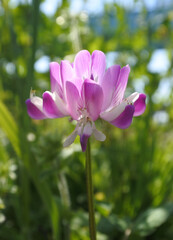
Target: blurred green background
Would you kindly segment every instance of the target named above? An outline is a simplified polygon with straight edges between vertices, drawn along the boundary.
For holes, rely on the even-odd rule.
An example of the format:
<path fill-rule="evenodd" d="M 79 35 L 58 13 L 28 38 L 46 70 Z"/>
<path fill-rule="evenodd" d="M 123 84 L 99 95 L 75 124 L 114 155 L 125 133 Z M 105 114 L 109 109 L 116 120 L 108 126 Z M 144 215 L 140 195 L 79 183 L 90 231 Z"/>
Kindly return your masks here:
<path fill-rule="evenodd" d="M 91 52 L 96 49 L 102 50 L 106 54 L 108 67 L 113 64 L 130 65 L 131 71 L 126 92 L 128 96 L 135 91 L 144 92 L 147 96 L 147 109 L 143 115 L 134 119 L 129 129 L 121 130 L 103 121 L 97 121 L 97 128 L 107 135 L 106 142 L 101 143 L 91 138 L 95 203 L 98 240 L 169 240 L 173 238 L 173 99 L 173 2 L 169 0 L 156 1 L 138 0 L 99 0 L 95 1 L 85 0 L 60 1 L 56 0 L 0 0 L 0 7 L 0 240 L 89 240 L 85 171 L 85 156 L 81 151 L 78 138 L 69 148 L 62 149 L 62 141 L 74 130 L 74 124 L 70 123 L 68 118 L 37 121 L 29 118 L 26 110 L 25 101 L 29 96 L 31 87 L 37 90 L 37 95 L 41 96 L 44 91 L 50 89 L 49 70 L 49 62 L 64 59 L 73 60 L 76 53 L 81 49 L 87 49 Z"/>

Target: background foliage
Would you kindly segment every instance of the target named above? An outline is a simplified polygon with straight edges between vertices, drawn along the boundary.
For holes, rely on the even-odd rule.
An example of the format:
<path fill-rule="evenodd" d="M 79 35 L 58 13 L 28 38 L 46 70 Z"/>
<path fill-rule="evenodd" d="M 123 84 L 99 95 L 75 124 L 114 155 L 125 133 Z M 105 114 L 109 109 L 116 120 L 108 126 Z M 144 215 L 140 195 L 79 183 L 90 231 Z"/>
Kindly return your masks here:
<path fill-rule="evenodd" d="M 127 91 L 127 95 L 137 90 L 145 92 L 147 96 L 147 108 L 144 115 L 134 119 L 131 127 L 126 130 L 120 130 L 103 121 L 98 121 L 97 125 L 108 137 L 104 143 L 92 141 L 93 172 L 98 240 L 132 239 L 137 240 L 164 240 L 173 238 L 173 160 L 172 156 L 173 140 L 173 95 L 172 91 L 173 81 L 173 51 L 172 47 L 173 31 L 173 6 L 170 1 L 158 1 L 163 3 L 155 7 L 150 11 L 144 1 L 135 1 L 130 9 L 116 1 L 113 3 L 105 1 L 99 2 L 105 10 L 101 13 L 87 11 L 74 14 L 71 9 L 71 2 L 66 0 L 62 1 L 55 10 L 54 14 L 49 15 L 41 10 L 42 1 L 37 0 L 29 1 L 17 1 L 1 0 L 0 5 L 0 171 L 0 240 L 28 240 L 32 239 L 45 240 L 89 240 L 85 174 L 85 156 L 81 151 L 78 138 L 72 146 L 66 149 L 62 149 L 62 140 L 73 130 L 74 125 L 69 123 L 69 119 L 60 119 L 36 121 L 29 118 L 26 111 L 25 101 L 28 97 L 31 87 L 37 90 L 37 95 L 41 96 L 44 91 L 50 89 L 49 72 L 46 62 L 57 61 L 64 58 L 72 61 L 76 52 L 82 49 L 87 49 L 91 52 L 97 48 L 105 52 L 109 64 L 131 65 L 131 70 Z M 167 52 L 168 60 L 167 67 L 163 71 L 164 59 L 153 59 L 157 49 Z M 151 62 L 157 64 L 154 69 L 150 67 Z M 140 10 L 135 10 L 135 6 L 140 5 Z M 87 1 L 83 1 L 83 10 Z M 39 64 L 41 58 L 45 60 Z"/>

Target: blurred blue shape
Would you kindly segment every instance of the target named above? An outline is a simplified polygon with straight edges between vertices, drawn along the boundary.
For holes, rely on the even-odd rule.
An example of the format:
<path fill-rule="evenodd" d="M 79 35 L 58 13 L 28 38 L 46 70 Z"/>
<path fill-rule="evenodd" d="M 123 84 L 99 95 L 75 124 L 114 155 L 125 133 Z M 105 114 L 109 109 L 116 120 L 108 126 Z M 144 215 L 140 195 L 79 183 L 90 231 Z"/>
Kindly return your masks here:
<path fill-rule="evenodd" d="M 34 65 L 35 70 L 40 73 L 44 73 L 49 71 L 49 67 L 50 59 L 48 56 L 43 56 L 37 60 Z"/>
<path fill-rule="evenodd" d="M 60 0 L 50 0 L 52 1 L 48 0 L 46 0 L 40 4 L 40 10 L 44 13 L 49 16 L 53 16 L 55 13 L 58 7 L 59 6 L 60 6 L 62 1 Z"/>
<path fill-rule="evenodd" d="M 158 49 L 154 51 L 152 55 L 151 59 L 148 65 L 148 70 L 152 73 L 158 73 L 160 74 L 165 72 L 169 69 L 170 65 L 170 61 L 169 60 L 167 51 L 164 49 Z"/>
<path fill-rule="evenodd" d="M 168 103 L 168 101 L 170 97 L 172 91 L 173 83 L 173 78 L 171 77 L 169 78 L 163 78 L 159 83 L 158 89 L 156 91 L 153 95 L 152 97 L 153 101 L 154 102 L 156 103 L 161 100 L 162 102 L 163 100 Z"/>
<path fill-rule="evenodd" d="M 162 110 L 158 111 L 156 111 L 153 116 L 153 119 L 155 123 L 160 124 L 166 124 L 169 120 L 169 115 L 166 111 Z"/>
<path fill-rule="evenodd" d="M 107 67 L 108 68 L 114 64 L 116 60 L 117 56 L 118 58 L 119 53 L 115 51 L 110 52 L 106 53 L 106 57 Z M 118 64 L 117 62 L 116 64 Z"/>

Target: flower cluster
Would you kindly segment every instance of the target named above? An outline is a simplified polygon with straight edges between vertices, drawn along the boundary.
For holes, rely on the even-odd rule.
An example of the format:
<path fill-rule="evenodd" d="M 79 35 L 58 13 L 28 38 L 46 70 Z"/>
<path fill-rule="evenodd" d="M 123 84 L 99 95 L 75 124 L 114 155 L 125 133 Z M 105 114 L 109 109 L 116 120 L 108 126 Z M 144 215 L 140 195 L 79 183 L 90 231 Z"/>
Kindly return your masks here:
<path fill-rule="evenodd" d="M 122 68 L 118 65 L 114 65 L 106 70 L 106 60 L 103 52 L 96 50 L 91 54 L 86 50 L 81 50 L 76 56 L 73 63 L 69 63 L 68 61 L 63 61 L 59 64 L 56 62 L 50 62 L 50 69 L 51 91 L 47 91 L 43 93 L 43 98 L 37 97 L 32 91 L 29 99 L 26 101 L 27 109 L 29 116 L 34 119 L 57 118 L 61 118 L 67 116 L 71 116 L 72 119 L 77 121 L 76 128 L 69 137 L 65 140 L 64 145 L 66 147 L 73 143 L 77 135 L 79 134 L 82 151 L 86 151 L 87 142 L 88 138 L 93 134 L 96 139 L 100 141 L 105 141 L 105 135 L 96 129 L 94 122 L 99 118 L 101 118 L 109 122 L 116 127 L 124 129 L 129 127 L 132 121 L 133 116 L 139 116 L 144 112 L 146 107 L 145 102 L 146 96 L 143 94 L 135 92 L 125 99 L 124 94 L 128 80 L 130 69 L 128 65 Z"/>

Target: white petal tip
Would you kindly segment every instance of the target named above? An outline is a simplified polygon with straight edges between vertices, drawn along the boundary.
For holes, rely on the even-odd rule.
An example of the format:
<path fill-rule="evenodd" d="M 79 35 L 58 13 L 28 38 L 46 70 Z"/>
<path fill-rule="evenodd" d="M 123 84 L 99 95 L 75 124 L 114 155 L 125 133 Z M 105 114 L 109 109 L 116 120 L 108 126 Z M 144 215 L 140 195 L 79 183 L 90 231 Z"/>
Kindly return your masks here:
<path fill-rule="evenodd" d="M 35 97 L 36 90 L 33 90 L 31 87 L 30 94 L 30 98 L 31 100 L 34 96 Z"/>
<path fill-rule="evenodd" d="M 71 145 L 74 141 L 78 133 L 77 130 L 75 130 L 72 132 L 73 133 L 69 135 L 66 139 L 63 144 L 63 147 L 67 147 Z"/>
<path fill-rule="evenodd" d="M 106 137 L 102 132 L 97 130 L 98 129 L 94 129 L 93 132 L 93 134 L 96 140 L 101 141 L 105 141 Z"/>

